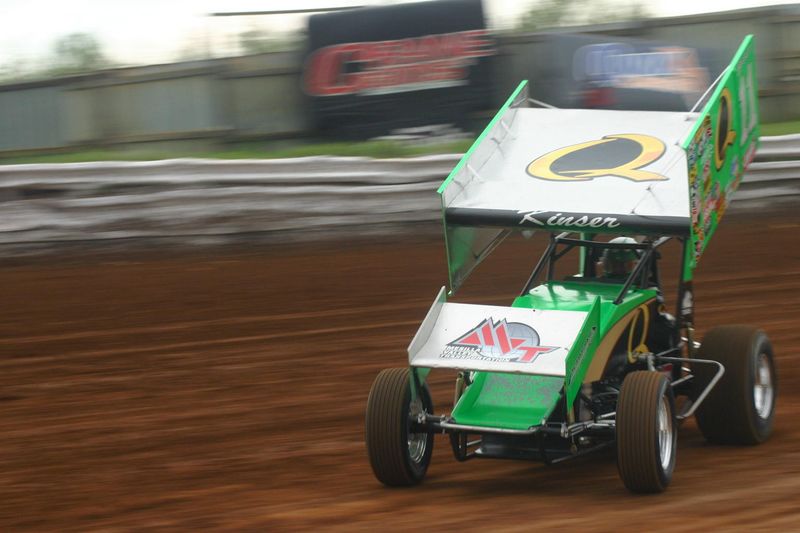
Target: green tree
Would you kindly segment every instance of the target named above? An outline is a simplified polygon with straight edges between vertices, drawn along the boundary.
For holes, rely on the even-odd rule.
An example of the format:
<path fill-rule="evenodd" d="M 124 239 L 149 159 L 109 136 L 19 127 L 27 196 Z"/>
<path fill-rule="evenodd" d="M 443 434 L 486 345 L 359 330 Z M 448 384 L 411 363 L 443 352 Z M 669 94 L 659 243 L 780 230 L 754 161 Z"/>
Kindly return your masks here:
<path fill-rule="evenodd" d="M 260 29 L 253 28 L 239 33 L 238 38 L 239 46 L 242 54 L 247 55 L 257 54 L 289 50 L 298 48 L 300 39 L 298 35 L 294 34 L 281 33 L 277 35 L 272 35 L 268 32 Z"/>
<path fill-rule="evenodd" d="M 251 29 L 242 32 L 238 35 L 239 45 L 243 54 L 247 55 L 263 53 L 271 51 L 272 44 L 268 35 L 265 31 L 257 29 Z"/>
<path fill-rule="evenodd" d="M 549 28 L 567 25 L 571 16 L 571 4 L 575 3 L 568 0 L 541 0 L 532 6 L 523 16 L 518 26 L 519 30 L 534 31 L 544 28 Z"/>
<path fill-rule="evenodd" d="M 25 70 L 26 64 L 20 59 L 16 59 L 16 60 L 8 62 L 0 66 L 0 82 L 7 83 L 23 80 L 30 77 L 31 73 Z"/>
<path fill-rule="evenodd" d="M 76 74 L 93 71 L 109 67 L 110 63 L 103 52 L 101 44 L 93 35 L 85 33 L 74 33 L 59 37 L 53 45 L 51 74 L 58 75 Z"/>
<path fill-rule="evenodd" d="M 575 25 L 605 23 L 632 20 L 639 20 L 651 17 L 648 7 L 637 0 L 540 0 L 525 13 L 517 26 L 517 30 L 526 31 L 537 31 L 541 29 Z"/>

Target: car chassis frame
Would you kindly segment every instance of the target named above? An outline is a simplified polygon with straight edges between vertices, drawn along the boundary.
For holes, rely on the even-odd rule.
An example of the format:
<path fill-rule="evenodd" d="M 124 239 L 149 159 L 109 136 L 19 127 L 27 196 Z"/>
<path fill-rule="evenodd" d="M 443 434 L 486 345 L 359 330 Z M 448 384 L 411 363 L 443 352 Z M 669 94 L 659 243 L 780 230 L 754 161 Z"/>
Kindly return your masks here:
<path fill-rule="evenodd" d="M 592 421 L 550 422 L 525 429 L 496 428 L 457 423 L 448 415 L 423 412 L 408 417 L 413 432 L 431 432 L 449 435 L 454 457 L 460 462 L 485 455 L 475 448 L 481 444 L 481 440 L 469 440 L 470 435 L 493 435 L 534 438 L 538 453 L 527 457 L 548 464 L 555 464 L 609 447 L 615 443 L 616 412 L 592 412 Z M 674 395 L 689 398 L 675 418 L 680 422 L 692 416 L 724 374 L 726 368 L 717 361 L 692 357 L 701 344 L 693 339 L 693 324 L 681 318 L 677 328 L 684 331 L 678 346 L 656 353 L 638 354 L 638 362 L 646 365 L 647 369 L 653 371 L 666 364 L 676 364 L 670 384 Z M 534 285 L 540 274 L 546 270 L 548 278 L 552 278 L 556 261 L 574 248 L 634 250 L 643 254 L 626 279 L 614 303 L 619 303 L 635 283 L 643 284 L 648 273 L 658 280 L 659 274 L 657 264 L 658 249 L 674 237 L 666 236 L 634 244 L 599 242 L 589 238 L 584 239 L 572 237 L 573 232 L 563 232 L 558 235 L 550 234 L 549 244 L 534 268 L 521 293 L 526 294 Z M 686 364 L 712 365 L 716 372 L 711 380 L 698 393 L 692 386 L 694 375 Z M 471 371 L 458 372 L 454 405 L 464 387 L 470 384 Z M 410 373 L 414 395 L 421 395 L 423 381 L 418 368 L 411 366 Z M 677 302 L 676 316 L 682 317 L 680 306 L 687 285 L 683 280 L 682 263 Z M 570 445 L 559 453 L 547 448 L 547 438 L 561 440 Z M 599 444 L 581 449 L 575 441 L 578 436 L 599 440 Z M 558 397 L 564 413 L 569 413 L 571 406 L 566 405 L 565 388 Z M 585 261 L 584 269 L 594 270 L 594 261 Z M 591 399 L 582 394 L 580 400 L 592 405 Z M 686 254 L 687 239 L 679 238 Z M 514 459 L 526 458 L 516 454 L 507 456 Z M 490 458 L 503 458 L 502 455 L 492 454 Z"/>

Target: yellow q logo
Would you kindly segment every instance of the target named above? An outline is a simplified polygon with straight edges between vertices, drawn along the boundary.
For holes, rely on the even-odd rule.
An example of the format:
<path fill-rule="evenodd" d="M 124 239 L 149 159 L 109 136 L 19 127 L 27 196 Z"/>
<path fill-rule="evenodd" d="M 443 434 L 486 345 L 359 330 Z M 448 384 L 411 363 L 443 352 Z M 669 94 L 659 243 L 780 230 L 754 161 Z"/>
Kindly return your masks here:
<path fill-rule="evenodd" d="M 646 342 L 649 327 L 650 317 L 650 312 L 647 304 L 641 304 L 635 312 L 636 314 L 632 320 L 628 336 L 627 351 L 629 363 L 634 364 L 638 359 L 638 355 L 649 352 Z M 642 320 L 642 325 L 641 336 L 638 344 L 634 345 L 634 334 L 641 316 Z"/>
<path fill-rule="evenodd" d="M 531 162 L 526 169 L 527 173 L 533 177 L 547 180 L 560 181 L 584 181 L 603 176 L 615 176 L 635 181 L 657 181 L 669 179 L 662 175 L 640 169 L 659 159 L 665 153 L 665 144 L 660 140 L 651 136 L 640 134 L 617 134 L 605 136 L 601 139 L 580 143 L 555 150 L 540 157 Z M 585 168 L 585 165 L 577 165 L 583 168 L 560 168 L 554 169 L 554 167 L 566 167 L 570 164 L 564 160 L 566 156 L 595 147 L 603 145 L 609 148 L 616 142 L 622 140 L 632 141 L 640 147 L 639 151 L 624 164 L 602 168 Z M 609 154 L 598 153 L 599 163 L 612 157 L 618 161 L 620 156 L 614 157 L 609 150 Z"/>
<path fill-rule="evenodd" d="M 728 88 L 724 88 L 721 94 L 718 113 L 716 119 L 716 123 L 714 144 L 715 150 L 714 149 L 715 166 L 717 170 L 720 170 L 725 162 L 727 146 L 732 145 L 736 137 L 736 133 L 733 129 L 732 104 L 732 96 Z"/>

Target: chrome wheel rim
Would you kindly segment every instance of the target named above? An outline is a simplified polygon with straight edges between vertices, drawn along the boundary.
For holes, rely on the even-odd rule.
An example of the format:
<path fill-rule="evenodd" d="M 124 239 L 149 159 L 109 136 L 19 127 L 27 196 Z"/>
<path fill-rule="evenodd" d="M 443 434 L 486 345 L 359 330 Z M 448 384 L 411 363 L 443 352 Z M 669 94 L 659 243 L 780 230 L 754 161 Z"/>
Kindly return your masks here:
<path fill-rule="evenodd" d="M 674 441 L 673 436 L 673 428 L 668 401 L 666 397 L 662 397 L 659 404 L 658 415 L 658 425 L 657 429 L 658 433 L 659 452 L 662 469 L 666 471 L 669 467 L 672 458 Z"/>
<path fill-rule="evenodd" d="M 410 459 L 415 463 L 421 463 L 426 451 L 427 445 L 427 433 L 413 433 L 409 431 L 407 434 L 407 444 Z M 410 419 L 416 419 L 418 415 L 424 412 L 424 411 L 421 399 L 419 397 L 410 403 Z"/>
<path fill-rule="evenodd" d="M 773 401 L 774 391 L 771 368 L 768 356 L 763 353 L 759 355 L 756 371 L 755 380 L 753 391 L 754 404 L 757 415 L 762 419 L 768 419 L 771 413 Z"/>

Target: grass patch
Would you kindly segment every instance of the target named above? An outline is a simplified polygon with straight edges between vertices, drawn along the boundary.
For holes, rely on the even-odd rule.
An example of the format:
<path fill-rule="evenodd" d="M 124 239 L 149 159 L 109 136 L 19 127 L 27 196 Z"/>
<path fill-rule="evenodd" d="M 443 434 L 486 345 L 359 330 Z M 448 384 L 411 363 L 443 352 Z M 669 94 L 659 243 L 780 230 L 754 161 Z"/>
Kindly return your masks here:
<path fill-rule="evenodd" d="M 103 149 L 8 157 L 0 157 L 0 164 L 55 163 L 89 162 L 96 161 L 145 161 L 181 158 L 242 159 L 270 159 L 328 155 L 333 156 L 356 156 L 380 159 L 391 158 L 402 158 L 436 154 L 465 153 L 472 144 L 472 139 L 443 143 L 414 144 L 389 141 L 380 141 L 317 143 L 311 142 L 299 144 L 293 144 L 285 142 L 252 142 L 233 144 L 224 148 L 209 150 L 201 150 L 182 148 L 154 150 L 114 149 Z M 761 136 L 770 136 L 800 133 L 800 120 L 761 125 Z"/>
<path fill-rule="evenodd" d="M 761 136 L 771 136 L 793 134 L 800 133 L 800 120 L 796 121 L 792 121 L 767 124 L 761 124 Z"/>
<path fill-rule="evenodd" d="M 472 139 L 445 143 L 411 144 L 387 141 L 370 141 L 350 143 L 341 142 L 337 143 L 326 143 L 303 145 L 276 149 L 264 152 L 264 158 L 286 158 L 325 155 L 342 156 L 357 156 L 377 158 L 396 158 L 411 157 L 423 155 L 457 153 L 464 153 L 472 143 Z M 226 158 L 225 152 L 221 152 L 217 157 Z"/>
<path fill-rule="evenodd" d="M 260 143 L 243 143 L 216 150 L 189 150 L 185 149 L 165 150 L 126 150 L 118 149 L 92 150 L 0 158 L 0 164 L 57 163 L 67 163 L 101 161 L 143 161 L 179 158 L 246 159 L 270 159 L 328 155 L 333 156 L 357 156 L 383 159 L 388 158 L 401 158 L 437 154 L 462 153 L 469 149 L 472 139 L 443 143 L 413 144 L 388 141 L 313 143 L 295 145 Z"/>

